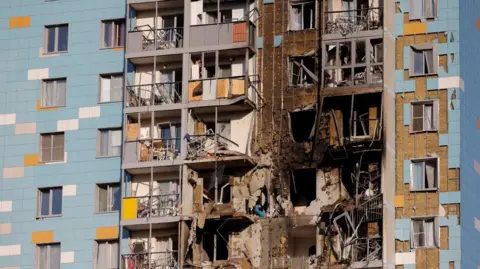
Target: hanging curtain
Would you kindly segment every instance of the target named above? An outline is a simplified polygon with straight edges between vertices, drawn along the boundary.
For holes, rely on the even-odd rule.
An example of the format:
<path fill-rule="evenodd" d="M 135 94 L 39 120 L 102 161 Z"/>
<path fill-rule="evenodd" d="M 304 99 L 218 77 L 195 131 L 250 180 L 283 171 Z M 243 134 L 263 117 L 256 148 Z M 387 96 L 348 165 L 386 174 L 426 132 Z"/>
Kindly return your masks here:
<path fill-rule="evenodd" d="M 124 83 L 123 75 L 113 75 L 111 78 L 111 83 L 110 96 L 110 101 L 121 101 L 123 85 Z"/>
<path fill-rule="evenodd" d="M 433 219 L 429 219 L 424 221 L 425 239 L 425 246 L 431 247 L 435 246 L 434 239 L 435 236 L 434 221 Z"/>
<path fill-rule="evenodd" d="M 50 245 L 50 265 L 48 269 L 60 269 L 60 255 L 61 257 L 60 248 L 60 244 L 52 244 L 54 245 Z"/>
<path fill-rule="evenodd" d="M 112 191 L 112 199 L 113 197 L 112 205 L 112 209 L 113 211 L 117 211 L 120 210 L 121 199 L 121 195 L 120 188 L 119 186 L 113 186 L 115 187 L 111 187 Z"/>
<path fill-rule="evenodd" d="M 424 105 L 424 119 L 423 117 L 424 123 L 424 130 L 428 131 L 433 130 L 434 130 L 433 121 L 432 122 L 433 116 L 433 106 L 429 105 Z"/>
<path fill-rule="evenodd" d="M 181 126 L 179 125 L 177 126 L 175 126 L 175 151 L 178 153 L 180 153 L 181 147 Z"/>
<path fill-rule="evenodd" d="M 425 65 L 426 71 L 425 69 L 425 74 L 429 74 L 434 73 L 434 69 L 433 64 L 434 66 L 433 55 L 433 50 L 429 49 L 430 50 L 425 50 L 423 51 L 425 56 Z"/>
<path fill-rule="evenodd" d="M 111 93 L 110 78 L 111 77 L 101 77 L 101 88 L 100 101 L 103 102 L 109 102 L 111 101 L 111 97 L 113 94 Z"/>
<path fill-rule="evenodd" d="M 160 79 L 161 79 L 160 83 L 163 83 L 160 90 L 161 95 L 162 95 L 167 103 L 172 103 L 174 100 L 174 72 L 173 70 L 168 70 L 170 71 L 165 71 L 161 73 L 161 75 Z"/>
<path fill-rule="evenodd" d="M 301 25 L 302 21 L 301 14 L 300 15 L 301 10 L 297 8 L 290 5 L 289 10 L 290 15 L 289 26 L 290 29 L 288 30 L 300 30 Z"/>
<path fill-rule="evenodd" d="M 109 260 L 108 251 L 108 246 L 106 242 L 98 242 L 98 246 L 96 258 L 96 267 L 94 268 L 108 268 L 108 258 Z"/>
<path fill-rule="evenodd" d="M 111 130 L 110 133 L 110 143 L 111 146 L 110 151 L 110 156 L 120 156 L 121 154 L 121 142 L 122 144 L 121 137 L 121 130 Z"/>
<path fill-rule="evenodd" d="M 110 257 L 109 266 L 108 268 L 114 269 L 118 268 L 118 261 L 117 257 L 118 251 L 118 242 L 112 242 L 114 241 L 110 242 L 109 241 L 110 251 Z"/>
<path fill-rule="evenodd" d="M 423 189 L 424 187 L 424 163 L 422 162 L 415 162 L 413 164 L 412 162 L 413 169 L 413 173 L 414 177 L 413 179 L 414 189 Z"/>
<path fill-rule="evenodd" d="M 426 168 L 425 166 L 426 171 L 425 172 L 426 178 L 426 182 L 427 186 L 424 187 L 426 188 L 434 188 L 435 186 L 435 177 L 436 179 L 435 171 L 435 167 L 436 167 L 435 163 L 430 162 L 426 162 L 425 164 Z"/>
<path fill-rule="evenodd" d="M 98 198 L 99 196 L 98 211 L 101 212 L 106 212 L 107 210 L 107 190 L 106 188 L 98 187 Z"/>
<path fill-rule="evenodd" d="M 102 130 L 100 136 L 100 156 L 108 156 L 109 152 L 108 148 L 109 142 L 109 131 L 107 130 Z"/>
<path fill-rule="evenodd" d="M 37 251 L 37 255 L 38 269 L 49 269 L 47 264 L 48 258 L 48 245 L 41 245 L 43 246 L 39 246 Z"/>

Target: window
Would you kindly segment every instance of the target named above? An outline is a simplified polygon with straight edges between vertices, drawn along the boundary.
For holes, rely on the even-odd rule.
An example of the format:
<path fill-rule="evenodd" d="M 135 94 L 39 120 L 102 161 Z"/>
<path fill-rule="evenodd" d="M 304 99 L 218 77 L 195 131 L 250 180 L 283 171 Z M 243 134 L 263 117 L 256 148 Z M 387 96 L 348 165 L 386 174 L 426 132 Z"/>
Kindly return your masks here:
<path fill-rule="evenodd" d="M 315 20 L 316 22 L 315 13 L 315 6 L 314 2 L 304 2 L 302 3 L 297 3 L 291 4 L 290 9 L 289 30 L 298 30 L 311 29 L 315 28 Z"/>
<path fill-rule="evenodd" d="M 438 226 L 436 218 L 432 217 L 430 218 L 412 219 L 411 226 L 411 248 L 435 247 L 439 246 L 438 245 L 438 237 L 437 228 Z"/>
<path fill-rule="evenodd" d="M 45 43 L 46 53 L 51 53 L 68 52 L 68 25 L 66 24 L 64 25 L 46 26 L 45 29 L 46 34 Z"/>
<path fill-rule="evenodd" d="M 429 159 L 417 160 L 412 160 L 411 168 L 412 180 L 411 185 L 410 183 L 411 190 L 431 190 L 437 188 L 438 180 L 438 158 L 427 158 Z"/>
<path fill-rule="evenodd" d="M 117 257 L 118 253 L 118 241 L 96 241 L 95 254 L 94 261 L 95 269 L 111 269 L 118 268 L 118 261 Z"/>
<path fill-rule="evenodd" d="M 57 187 L 55 188 L 51 188 L 39 189 L 38 196 L 38 212 L 37 214 L 39 218 L 55 216 L 58 216 L 62 214 L 62 187 Z"/>
<path fill-rule="evenodd" d="M 410 68 L 409 72 L 411 76 L 423 75 L 434 74 L 438 74 L 438 54 L 436 51 L 436 47 L 431 45 L 416 45 L 411 47 L 410 62 Z"/>
<path fill-rule="evenodd" d="M 66 105 L 66 87 L 67 83 L 65 78 L 59 79 L 43 80 L 41 99 L 41 103 L 42 107 L 57 107 Z"/>
<path fill-rule="evenodd" d="M 47 244 L 37 245 L 36 250 L 36 260 L 35 264 L 36 264 L 35 268 L 38 269 L 60 269 L 60 264 L 61 248 L 59 243 L 55 243 L 53 244 Z"/>
<path fill-rule="evenodd" d="M 409 19 L 411 20 L 425 18 L 432 18 L 437 16 L 437 0 L 410 0 L 410 6 Z"/>
<path fill-rule="evenodd" d="M 123 47 L 125 44 L 125 20 L 122 19 L 118 20 L 102 21 L 102 48 L 110 48 Z"/>
<path fill-rule="evenodd" d="M 316 65 L 314 57 L 289 57 L 289 82 L 290 86 L 297 86 L 313 84 L 315 75 Z"/>
<path fill-rule="evenodd" d="M 124 79 L 123 74 L 111 74 L 107 75 L 100 75 L 100 103 L 111 102 L 117 102 L 122 101 L 122 91 L 124 83 Z"/>
<path fill-rule="evenodd" d="M 433 101 L 413 102 L 411 104 L 411 117 L 410 132 L 415 132 L 434 131 L 438 130 L 438 123 L 439 119 L 438 114 L 439 109 L 438 106 L 438 100 L 431 100 Z"/>
<path fill-rule="evenodd" d="M 102 157 L 111 157 L 120 156 L 121 154 L 121 129 L 101 129 L 103 130 L 99 130 L 100 134 L 100 147 L 99 156 Z"/>
<path fill-rule="evenodd" d="M 60 162 L 64 161 L 64 133 L 51 133 L 49 134 L 42 134 L 40 143 L 41 145 L 41 162 Z"/>
<path fill-rule="evenodd" d="M 120 210 L 120 203 L 121 197 L 120 188 L 118 183 L 114 183 L 112 184 L 105 184 L 97 185 L 96 191 L 97 201 L 97 208 L 96 212 L 100 213 L 109 212 L 114 212 Z"/>

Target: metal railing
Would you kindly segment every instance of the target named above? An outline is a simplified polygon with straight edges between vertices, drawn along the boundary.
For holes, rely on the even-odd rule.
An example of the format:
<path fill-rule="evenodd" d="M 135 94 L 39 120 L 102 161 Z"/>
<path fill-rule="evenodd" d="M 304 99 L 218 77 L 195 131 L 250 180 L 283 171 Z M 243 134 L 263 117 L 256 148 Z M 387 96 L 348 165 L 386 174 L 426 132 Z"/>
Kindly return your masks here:
<path fill-rule="evenodd" d="M 203 134 L 198 135 L 194 135 L 186 134 L 185 138 L 187 142 L 187 158 L 190 159 L 213 156 L 217 152 L 224 150 L 228 150 L 229 145 L 233 145 L 238 146 L 238 144 L 231 140 L 219 134 L 215 134 L 213 130 L 209 129 Z"/>
<path fill-rule="evenodd" d="M 360 224 L 362 222 L 369 222 L 379 220 L 383 218 L 383 194 L 379 194 L 367 200 L 358 206 L 357 205 L 357 209 L 355 213 L 355 222 L 356 224 Z"/>
<path fill-rule="evenodd" d="M 383 26 L 383 15 L 382 8 L 371 8 L 359 9 L 336 11 L 331 11 L 325 12 L 326 16 L 325 17 L 326 22 L 325 25 L 325 34 L 333 34 L 338 33 L 343 35 L 347 35 L 356 32 L 361 31 L 365 31 L 381 29 Z"/>
<path fill-rule="evenodd" d="M 136 254 L 126 254 L 122 255 L 122 259 L 123 269 L 179 269 L 178 260 L 178 251 L 165 251 L 163 252 L 156 252 Z"/>
<path fill-rule="evenodd" d="M 150 25 L 142 25 L 137 27 L 130 33 L 139 32 L 142 34 L 142 50 L 145 51 L 160 50 L 178 48 L 183 48 L 183 27 L 175 28 L 166 28 L 154 30 Z"/>
<path fill-rule="evenodd" d="M 137 203 L 137 218 L 158 217 L 170 216 L 174 216 L 178 215 L 178 209 L 177 211 L 179 200 L 179 194 L 174 193 L 172 194 L 164 194 L 148 196 L 132 197 L 127 197 L 127 199 L 135 198 Z"/>
<path fill-rule="evenodd" d="M 169 82 L 150 84 L 127 86 L 126 97 L 126 103 L 125 101 L 127 107 L 137 107 L 155 105 L 159 105 L 176 103 L 180 103 L 182 100 L 181 96 L 182 88 L 182 81 L 178 82 Z"/>
<path fill-rule="evenodd" d="M 382 237 L 375 237 L 371 238 L 357 238 L 353 246 L 352 259 L 353 262 L 364 262 L 366 263 L 379 260 L 382 260 Z"/>
<path fill-rule="evenodd" d="M 178 158 L 180 154 L 180 147 L 181 140 L 178 138 L 173 138 L 171 139 L 143 139 L 135 141 L 128 141 L 125 143 L 138 143 L 139 148 L 138 161 L 142 162 L 145 161 L 152 161 L 173 160 Z"/>

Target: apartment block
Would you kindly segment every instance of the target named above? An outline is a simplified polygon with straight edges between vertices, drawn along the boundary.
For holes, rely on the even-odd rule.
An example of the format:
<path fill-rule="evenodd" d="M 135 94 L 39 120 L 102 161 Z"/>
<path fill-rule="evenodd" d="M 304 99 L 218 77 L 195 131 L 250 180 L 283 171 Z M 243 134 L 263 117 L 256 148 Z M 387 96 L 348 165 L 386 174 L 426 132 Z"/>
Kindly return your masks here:
<path fill-rule="evenodd" d="M 0 269 L 25 268 L 117 268 L 121 269 L 240 268 L 245 269 L 464 268 L 479 268 L 480 217 L 477 196 L 480 159 L 475 140 L 480 128 L 480 115 L 475 88 L 480 82 L 477 65 L 480 55 L 475 49 L 480 35 L 480 5 L 472 0 L 227 0 L 2 0 L 0 10 Z"/>
<path fill-rule="evenodd" d="M 122 104 L 123 80 L 125 6 L 117 1 L 46 1 L 40 0 L 18 1 L 5 0 L 0 3 L 0 155 L 1 174 L 0 195 L 0 268 L 118 268 L 118 246 L 120 201 Z M 113 21 L 118 22 L 117 26 L 112 25 Z"/>

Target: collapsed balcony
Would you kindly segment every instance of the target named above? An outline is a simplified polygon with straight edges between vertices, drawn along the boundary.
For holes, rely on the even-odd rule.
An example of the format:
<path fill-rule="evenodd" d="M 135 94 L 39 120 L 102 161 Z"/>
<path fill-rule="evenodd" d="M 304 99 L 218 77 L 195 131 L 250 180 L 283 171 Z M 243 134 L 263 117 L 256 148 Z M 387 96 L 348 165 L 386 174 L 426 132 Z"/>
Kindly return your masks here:
<path fill-rule="evenodd" d="M 142 107 L 147 106 L 164 106 L 174 104 L 178 104 L 182 102 L 182 64 L 181 55 L 172 55 L 168 56 L 159 56 L 131 59 L 129 64 L 127 84 L 125 98 L 125 104 L 126 108 Z"/>
<path fill-rule="evenodd" d="M 122 255 L 123 269 L 148 269 L 152 268 L 157 269 L 179 269 L 178 260 L 178 251 L 172 251 L 168 252 L 157 252 L 134 254 L 126 254 Z"/>
<path fill-rule="evenodd" d="M 323 79 L 324 88 L 377 88 L 380 92 L 383 81 L 383 40 L 380 35 L 380 38 L 358 38 L 339 41 L 325 41 L 322 50 L 324 61 L 323 66 L 324 70 Z"/>
<path fill-rule="evenodd" d="M 124 163 L 164 161 L 173 161 L 179 159 L 181 148 L 181 130 L 180 111 L 174 109 L 174 111 L 156 112 L 131 113 L 126 115 L 126 140 L 124 146 Z"/>
<path fill-rule="evenodd" d="M 183 2 L 177 1 L 173 1 L 167 4 L 161 2 L 160 0 L 159 5 L 164 7 L 158 8 L 155 13 L 155 4 L 137 5 L 131 6 L 130 21 L 134 22 L 127 36 L 127 53 L 174 49 L 183 47 L 184 18 L 183 13 Z"/>
<path fill-rule="evenodd" d="M 326 21 L 324 30 L 326 34 L 340 34 L 342 37 L 362 31 L 368 31 L 381 30 L 383 27 L 383 1 L 355 0 L 335 0 L 329 1 L 328 10 L 323 14 Z"/>
<path fill-rule="evenodd" d="M 206 105 L 227 105 L 242 101 L 248 103 L 251 107 L 255 106 L 256 100 L 258 93 L 255 72 L 255 56 L 250 54 L 248 49 L 238 49 L 234 50 L 229 50 L 219 51 L 217 56 L 215 52 L 207 53 L 192 54 L 190 66 L 191 71 L 188 89 L 188 102 L 199 102 L 198 106 L 203 103 Z"/>

